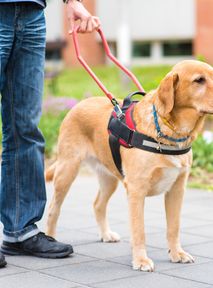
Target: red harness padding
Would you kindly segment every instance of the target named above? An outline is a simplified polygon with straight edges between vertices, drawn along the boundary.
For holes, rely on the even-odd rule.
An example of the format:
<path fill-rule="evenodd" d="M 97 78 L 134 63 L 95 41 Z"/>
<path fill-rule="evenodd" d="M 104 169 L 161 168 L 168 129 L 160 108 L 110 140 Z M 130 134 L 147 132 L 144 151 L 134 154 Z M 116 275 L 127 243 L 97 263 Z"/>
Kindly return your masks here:
<path fill-rule="evenodd" d="M 133 101 L 135 102 L 132 102 L 128 109 L 126 111 L 125 116 L 126 120 L 126 124 L 131 130 L 135 130 L 136 129 L 134 120 L 133 119 L 133 110 L 137 102 Z"/>

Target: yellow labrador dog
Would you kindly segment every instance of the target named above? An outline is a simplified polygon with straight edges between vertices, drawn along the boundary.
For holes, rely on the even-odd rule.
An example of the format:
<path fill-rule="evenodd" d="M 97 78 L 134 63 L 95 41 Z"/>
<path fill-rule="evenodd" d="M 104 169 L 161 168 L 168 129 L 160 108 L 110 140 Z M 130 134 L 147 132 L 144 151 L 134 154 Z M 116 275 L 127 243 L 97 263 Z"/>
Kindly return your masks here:
<path fill-rule="evenodd" d="M 104 242 L 116 242 L 120 240 L 119 235 L 111 230 L 106 217 L 106 210 L 108 201 L 115 190 L 120 179 L 123 183 L 127 192 L 131 230 L 131 239 L 133 258 L 133 268 L 144 271 L 153 271 L 154 267 L 153 261 L 147 256 L 145 243 L 144 224 L 144 205 L 145 197 L 164 193 L 167 223 L 167 234 L 169 255 L 172 262 L 190 263 L 194 261 L 193 257 L 182 249 L 179 237 L 180 225 L 180 215 L 184 191 L 192 160 L 192 151 L 178 156 L 157 154 L 135 148 L 129 149 L 121 146 L 120 150 L 124 177 L 118 172 L 114 163 L 109 146 L 109 138 L 107 127 L 112 110 L 112 105 L 106 97 L 85 99 L 73 108 L 66 116 L 61 126 L 58 143 L 57 160 L 46 172 L 47 182 L 53 179 L 55 191 L 49 210 L 47 229 L 47 233 L 52 236 L 55 234 L 56 224 L 63 201 L 73 181 L 77 175 L 81 161 L 86 160 L 95 168 L 100 184 L 100 188 L 94 204 L 96 219 Z M 160 142 L 168 146 L 177 145 L 182 148 L 187 147 L 196 139 L 198 133 L 201 129 L 204 121 L 205 115 L 213 113 L 213 68 L 207 64 L 198 61 L 186 60 L 174 66 L 172 70 L 161 82 L 157 89 L 149 93 L 135 105 L 133 116 L 137 131 L 141 132 L 157 140 L 157 135 L 152 108 L 155 104 L 160 128 L 163 134 L 175 138 L 186 137 L 186 141 L 176 144 L 166 139 L 160 138 Z"/>

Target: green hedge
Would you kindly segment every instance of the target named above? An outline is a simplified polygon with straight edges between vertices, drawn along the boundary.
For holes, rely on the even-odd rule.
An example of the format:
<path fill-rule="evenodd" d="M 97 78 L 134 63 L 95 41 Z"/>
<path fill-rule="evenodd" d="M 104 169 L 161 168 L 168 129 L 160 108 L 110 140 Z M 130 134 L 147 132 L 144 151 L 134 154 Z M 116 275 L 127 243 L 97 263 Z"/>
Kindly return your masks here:
<path fill-rule="evenodd" d="M 210 173 L 213 173 L 213 143 L 207 143 L 201 136 L 197 138 L 197 139 L 193 144 L 193 164 L 192 169 L 193 167 L 195 175 L 199 170 L 196 169 L 203 169 Z"/>

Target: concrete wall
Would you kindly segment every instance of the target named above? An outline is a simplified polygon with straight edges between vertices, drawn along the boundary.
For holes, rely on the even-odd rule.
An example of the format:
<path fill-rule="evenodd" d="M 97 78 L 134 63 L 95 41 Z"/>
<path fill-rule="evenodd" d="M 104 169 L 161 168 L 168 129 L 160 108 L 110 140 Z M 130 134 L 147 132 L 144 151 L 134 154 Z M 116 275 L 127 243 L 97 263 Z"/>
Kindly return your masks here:
<path fill-rule="evenodd" d="M 131 38 L 134 40 L 143 40 L 180 39 L 191 39 L 195 37 L 195 0 L 131 0 L 127 0 L 128 10 L 127 20 L 130 28 Z M 101 19 L 104 30 L 108 40 L 115 41 L 117 38 L 118 29 L 122 12 L 121 8 L 125 0 L 97 0 L 97 13 Z"/>
<path fill-rule="evenodd" d="M 108 41 L 110 41 L 117 44 L 117 48 L 118 56 L 122 54 L 127 57 L 122 57 L 124 63 L 130 61 L 135 64 L 139 64 L 166 63 L 175 62 L 181 58 L 162 57 L 162 41 L 175 40 L 181 41 L 188 40 L 194 42 L 194 55 L 203 55 L 208 62 L 213 63 L 213 0 L 114 0 L 84 0 L 84 4 L 92 14 L 98 15 L 101 20 L 103 29 Z M 47 19 L 47 41 L 65 40 L 67 44 L 63 52 L 63 58 L 68 66 L 77 64 L 73 49 L 71 37 L 68 35 L 67 18 L 64 5 L 61 0 L 49 0 L 46 11 Z M 91 64 L 96 65 L 104 63 L 104 54 L 99 39 L 95 33 L 91 35 L 83 35 L 80 39 L 81 50 L 84 58 Z M 130 46 L 133 41 L 149 41 L 152 45 L 151 49 L 152 53 L 151 57 L 144 59 L 131 59 L 131 51 Z M 127 31 L 125 35 L 123 28 L 126 24 Z M 121 37 L 122 32 L 125 38 Z"/>
<path fill-rule="evenodd" d="M 63 21 L 64 23 L 63 14 L 63 5 L 64 5 L 62 0 L 51 0 L 47 1 L 48 4 L 46 9 L 45 10 L 47 29 L 47 41 L 51 41 L 49 42 L 55 41 L 59 39 L 63 39 Z"/>

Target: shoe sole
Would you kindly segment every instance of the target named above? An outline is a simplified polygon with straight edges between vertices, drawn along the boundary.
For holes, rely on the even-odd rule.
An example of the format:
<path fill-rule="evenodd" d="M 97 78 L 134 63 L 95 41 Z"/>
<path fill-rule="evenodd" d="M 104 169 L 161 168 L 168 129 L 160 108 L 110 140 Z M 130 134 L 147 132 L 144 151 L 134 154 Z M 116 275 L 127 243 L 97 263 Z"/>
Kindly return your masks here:
<path fill-rule="evenodd" d="M 64 252 L 56 253 L 37 253 L 35 252 L 33 253 L 29 251 L 25 251 L 21 250 L 8 248 L 4 246 L 2 246 L 1 249 L 2 253 L 6 254 L 4 255 L 17 256 L 26 255 L 31 256 L 35 256 L 41 258 L 47 258 L 51 259 L 64 258 L 68 256 L 74 252 L 72 248 Z"/>

